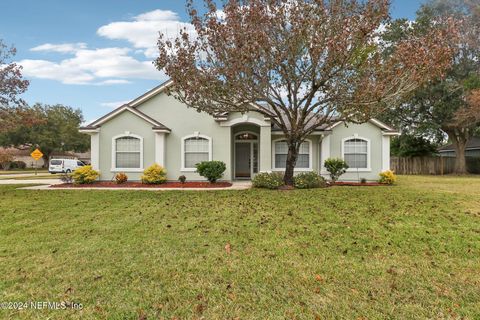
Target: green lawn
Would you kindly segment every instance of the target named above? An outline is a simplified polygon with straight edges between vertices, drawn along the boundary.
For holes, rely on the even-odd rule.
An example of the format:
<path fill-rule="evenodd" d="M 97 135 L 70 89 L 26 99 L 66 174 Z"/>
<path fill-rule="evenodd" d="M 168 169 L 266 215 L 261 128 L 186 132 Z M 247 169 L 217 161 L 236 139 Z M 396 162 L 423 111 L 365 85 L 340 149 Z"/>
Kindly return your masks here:
<path fill-rule="evenodd" d="M 49 319 L 359 319 L 480 319 L 480 177 L 401 177 L 397 187 L 339 187 L 302 191 L 269 191 L 265 190 L 185 192 L 77 191 L 38 191 L 16 190 L 14 186 L 0 186 L 0 301 L 72 301 L 83 305 L 83 310 L 0 310 L 0 318 Z M 231 243 L 230 254 L 224 247 Z"/>

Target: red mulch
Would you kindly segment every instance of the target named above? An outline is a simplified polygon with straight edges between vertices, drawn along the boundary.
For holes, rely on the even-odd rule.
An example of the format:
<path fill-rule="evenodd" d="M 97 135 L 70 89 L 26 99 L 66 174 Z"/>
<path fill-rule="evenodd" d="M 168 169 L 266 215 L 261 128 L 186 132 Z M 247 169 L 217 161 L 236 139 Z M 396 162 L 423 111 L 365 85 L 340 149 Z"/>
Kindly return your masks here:
<path fill-rule="evenodd" d="M 233 185 L 228 182 L 219 182 L 215 183 L 203 182 L 186 182 L 183 184 L 179 182 L 168 182 L 161 184 L 156 184 L 151 185 L 138 182 L 128 182 L 121 184 L 116 184 L 115 182 L 107 181 L 100 181 L 92 184 L 75 185 L 73 184 L 60 184 L 49 186 L 52 188 L 88 188 L 92 187 L 97 188 L 221 188 L 230 187 Z"/>
<path fill-rule="evenodd" d="M 389 185 L 379 183 L 377 182 L 368 182 L 364 183 L 358 182 L 338 182 L 338 181 L 333 184 L 333 185 L 338 186 L 387 186 Z"/>

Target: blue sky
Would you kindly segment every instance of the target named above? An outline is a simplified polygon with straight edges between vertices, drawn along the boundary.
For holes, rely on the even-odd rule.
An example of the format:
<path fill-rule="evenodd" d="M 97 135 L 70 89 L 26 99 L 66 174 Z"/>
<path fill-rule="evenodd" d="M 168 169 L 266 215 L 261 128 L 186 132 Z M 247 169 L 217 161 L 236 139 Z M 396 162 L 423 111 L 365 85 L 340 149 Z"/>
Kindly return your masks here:
<path fill-rule="evenodd" d="M 2 19 L 0 19 L 0 38 L 9 44 L 14 44 L 18 51 L 15 60 L 24 66 L 24 76 L 31 81 L 30 87 L 23 97 L 30 103 L 40 102 L 50 104 L 59 103 L 82 109 L 87 123 L 110 111 L 117 106 L 136 97 L 165 80 L 165 75 L 154 69 L 151 63 L 155 56 L 155 43 L 158 30 L 173 35 L 180 25 L 187 22 L 183 0 L 88 0 L 76 1 L 54 0 L 2 0 Z M 393 0 L 391 16 L 413 19 L 423 0 Z"/>

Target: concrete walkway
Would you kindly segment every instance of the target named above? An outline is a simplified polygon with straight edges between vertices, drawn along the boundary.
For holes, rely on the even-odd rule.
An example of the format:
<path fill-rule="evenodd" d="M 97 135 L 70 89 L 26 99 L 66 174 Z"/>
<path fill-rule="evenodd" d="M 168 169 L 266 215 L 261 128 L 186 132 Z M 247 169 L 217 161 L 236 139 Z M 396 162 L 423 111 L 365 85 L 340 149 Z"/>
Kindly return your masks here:
<path fill-rule="evenodd" d="M 25 190 L 72 190 L 112 190 L 119 191 L 123 190 L 148 191 L 202 191 L 225 190 L 245 190 L 252 187 L 251 181 L 236 181 L 232 182 L 232 186 L 223 188 L 160 188 L 162 187 L 156 188 L 104 188 L 94 187 L 70 188 L 65 188 L 59 187 L 53 188 L 49 188 L 51 184 L 58 184 L 62 182 L 58 180 L 56 182 L 47 184 L 28 187 L 18 188 Z M 27 184 L 26 180 L 12 180 L 17 182 L 15 184 Z M 40 180 L 36 180 L 32 183 L 40 184 Z"/>

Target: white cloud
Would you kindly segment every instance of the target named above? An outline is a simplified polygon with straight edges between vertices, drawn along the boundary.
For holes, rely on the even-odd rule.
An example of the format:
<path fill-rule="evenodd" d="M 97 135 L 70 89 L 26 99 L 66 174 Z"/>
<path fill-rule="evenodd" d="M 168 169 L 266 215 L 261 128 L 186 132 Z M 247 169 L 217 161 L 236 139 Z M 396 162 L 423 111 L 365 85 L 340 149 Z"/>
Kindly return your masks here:
<path fill-rule="evenodd" d="M 84 43 L 70 43 L 56 44 L 46 43 L 30 49 L 30 51 L 39 52 L 43 52 L 41 51 L 48 52 L 70 53 L 72 53 L 82 49 L 86 49 L 88 44 Z"/>
<path fill-rule="evenodd" d="M 121 40 L 125 40 L 132 44 L 134 48 L 143 50 L 143 52 L 147 57 L 152 58 L 156 57 L 157 53 L 157 42 L 159 33 L 163 33 L 168 37 L 175 37 L 181 29 L 186 28 L 189 32 L 194 33 L 194 28 L 190 23 L 181 22 L 176 12 L 165 10 L 154 10 L 134 17 L 133 21 L 113 22 L 101 27 L 97 30 L 97 34 L 110 39 Z"/>
<path fill-rule="evenodd" d="M 137 79 L 149 79 L 160 80 L 165 79 L 165 75 L 154 67 L 151 61 L 140 61 L 128 55 L 131 50 L 127 48 L 115 48 L 89 49 L 82 49 L 75 52 L 73 58 L 65 59 L 58 62 L 54 62 L 45 60 L 36 60 L 26 59 L 18 62 L 24 67 L 23 73 L 27 76 L 45 79 L 57 80 L 66 84 L 92 84 L 101 85 L 124 84 L 130 82 L 126 79 L 136 78 Z"/>
<path fill-rule="evenodd" d="M 19 62 L 24 68 L 23 72 L 25 76 L 59 81 L 65 84 L 114 85 L 130 83 L 129 79 L 150 79 L 162 81 L 166 79 L 165 73 L 157 71 L 151 60 L 157 56 L 157 43 L 159 32 L 163 33 L 168 37 L 175 37 L 181 29 L 185 28 L 194 35 L 194 27 L 188 23 L 181 22 L 177 13 L 167 10 L 155 10 L 135 16 L 131 21 L 112 22 L 99 28 L 96 34 L 109 39 L 127 41 L 134 48 L 124 48 L 116 47 L 92 49 L 88 48 L 87 44 L 82 42 L 62 43 L 58 44 L 50 43 L 44 43 L 29 50 L 33 52 L 54 52 L 71 55 L 67 58 L 59 61 L 52 61 L 40 59 L 25 59 Z M 139 54 L 143 54 L 147 60 L 135 58 Z"/>
<path fill-rule="evenodd" d="M 112 102 L 104 102 L 99 104 L 103 107 L 110 108 L 116 108 L 121 106 L 129 102 L 130 101 L 116 101 Z"/>

